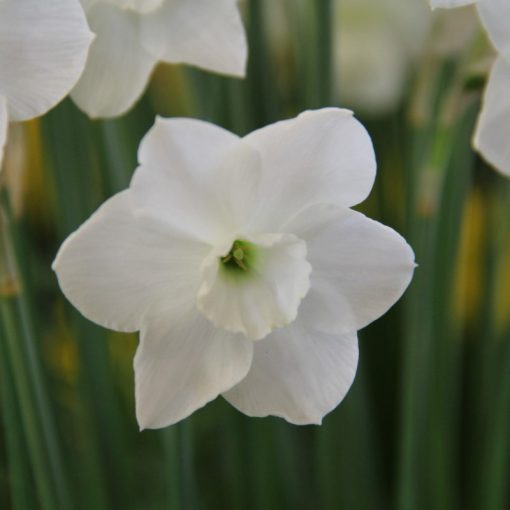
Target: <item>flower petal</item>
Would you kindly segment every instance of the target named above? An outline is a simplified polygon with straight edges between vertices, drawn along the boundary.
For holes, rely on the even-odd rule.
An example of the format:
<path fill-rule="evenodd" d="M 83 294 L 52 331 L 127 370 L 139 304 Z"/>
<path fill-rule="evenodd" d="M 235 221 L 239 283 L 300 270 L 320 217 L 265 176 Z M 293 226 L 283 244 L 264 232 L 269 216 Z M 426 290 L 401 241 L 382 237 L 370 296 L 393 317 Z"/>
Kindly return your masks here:
<path fill-rule="evenodd" d="M 316 206 L 296 217 L 286 228 L 306 241 L 308 248 L 308 259 L 313 269 L 310 289 L 299 310 L 299 316 L 317 330 L 332 334 L 342 334 L 361 329 L 385 313 L 401 296 L 409 284 L 415 267 L 413 251 L 404 239 L 395 231 L 352 210 L 340 210 L 336 207 Z"/>
<path fill-rule="evenodd" d="M 165 310 L 172 307 L 174 301 L 194 304 L 199 284 L 199 267 L 209 248 L 199 244 L 175 238 L 170 230 L 159 230 L 158 224 L 140 221 L 132 215 L 130 191 L 124 191 L 114 196 L 103 204 L 95 214 L 64 242 L 53 265 L 63 292 L 70 301 L 83 315 L 102 326 L 121 331 L 139 331 L 141 318 L 150 310 Z"/>
<path fill-rule="evenodd" d="M 475 3 L 478 1 L 476 0 L 430 0 L 431 6 L 433 9 L 440 8 L 451 8 L 463 6 Z"/>
<path fill-rule="evenodd" d="M 142 41 L 147 49 L 161 60 L 174 63 L 187 63 L 205 69 L 236 76 L 244 76 L 247 56 L 247 43 L 236 0 L 174 0 L 164 2 L 160 8 L 146 15 L 141 19 Z"/>
<path fill-rule="evenodd" d="M 6 140 L 7 135 L 8 119 L 7 105 L 6 98 L 0 94 L 0 173 L 2 170 L 2 166 L 4 151 Z"/>
<path fill-rule="evenodd" d="M 139 214 L 145 213 L 162 220 L 192 237 L 214 244 L 230 236 L 232 232 L 224 232 L 225 226 L 222 221 L 225 209 L 219 204 L 221 195 L 211 191 L 217 189 L 217 179 L 221 174 L 222 163 L 227 159 L 231 161 L 231 154 L 238 151 L 240 139 L 235 135 L 209 123 L 192 119 L 167 119 L 157 118 L 156 123 L 147 134 L 140 145 L 139 156 L 140 166 L 135 173 L 131 185 Z"/>
<path fill-rule="evenodd" d="M 2 94 L 7 97 L 10 120 L 26 120 L 43 114 L 66 96 L 77 81 L 85 64 L 88 48 L 93 36 L 89 30 L 80 3 L 76 0 L 3 0 L 0 4 L 0 89 Z"/>
<path fill-rule="evenodd" d="M 276 123 L 256 131 L 243 138 L 244 142 L 256 148 L 260 154 L 263 173 L 259 187 L 260 193 L 259 222 L 269 231 L 278 231 L 274 221 L 284 221 L 310 204 L 321 202 L 329 202 L 349 207 L 364 200 L 370 191 L 375 177 L 376 165 L 373 148 L 369 135 L 361 124 L 352 116 L 352 112 L 335 108 L 327 108 L 319 110 L 304 112 L 296 118 Z"/>
<path fill-rule="evenodd" d="M 237 269 L 227 270 L 223 267 L 220 258 L 228 254 L 233 243 L 228 243 L 223 250 L 212 250 L 202 266 L 202 284 L 198 292 L 197 305 L 200 311 L 218 327 L 233 332 L 239 332 L 254 340 L 262 339 L 275 328 L 286 326 L 296 318 L 299 305 L 310 287 L 311 266 L 306 259 L 306 246 L 303 241 L 290 234 L 265 234 L 243 240 L 253 243 L 251 249 L 255 251 L 253 267 L 247 267 L 245 271 Z"/>
<path fill-rule="evenodd" d="M 340 336 L 333 336 L 314 331 L 298 319 L 290 326 L 276 331 L 261 341 L 254 343 L 254 350 L 252 366 L 247 376 L 238 384 L 223 395 L 233 406 L 249 416 L 262 417 L 269 415 L 279 416 L 294 424 L 320 424 L 324 416 L 335 408 L 342 400 L 352 384 L 356 371 L 358 359 L 358 348 L 356 332 Z"/>
<path fill-rule="evenodd" d="M 251 364 L 253 348 L 253 343 L 240 335 L 236 335 L 217 329 L 208 321 L 194 310 L 183 313 L 155 317 L 146 321 L 142 328 L 140 345 L 134 360 L 136 392 L 136 411 L 138 422 L 141 428 L 158 428 L 173 424 L 186 417 L 233 386 L 245 377 Z"/>
<path fill-rule="evenodd" d="M 96 3 L 86 11 L 91 28 L 96 34 L 96 38 L 92 44 L 84 73 L 71 95 L 76 104 L 91 117 L 112 117 L 120 115 L 129 110 L 142 94 L 149 80 L 150 75 L 157 59 L 144 50 L 139 41 L 139 15 L 106 3 Z"/>
<path fill-rule="evenodd" d="M 240 139 L 237 144 L 222 159 L 218 169 L 215 173 L 214 184 L 209 190 L 218 200 L 218 207 L 221 211 L 221 222 L 230 233 L 249 232 L 253 230 L 252 224 L 260 199 L 259 187 L 262 173 L 260 156 L 257 151 Z"/>
<path fill-rule="evenodd" d="M 510 65 L 500 56 L 493 66 L 484 95 L 483 104 L 474 137 L 474 145 L 484 159 L 505 175 L 510 176 L 510 97 L 509 93 L 510 87 Z"/>
<path fill-rule="evenodd" d="M 477 3 L 478 11 L 490 38 L 499 52 L 510 62 L 510 2 L 507 0 L 479 0 Z"/>

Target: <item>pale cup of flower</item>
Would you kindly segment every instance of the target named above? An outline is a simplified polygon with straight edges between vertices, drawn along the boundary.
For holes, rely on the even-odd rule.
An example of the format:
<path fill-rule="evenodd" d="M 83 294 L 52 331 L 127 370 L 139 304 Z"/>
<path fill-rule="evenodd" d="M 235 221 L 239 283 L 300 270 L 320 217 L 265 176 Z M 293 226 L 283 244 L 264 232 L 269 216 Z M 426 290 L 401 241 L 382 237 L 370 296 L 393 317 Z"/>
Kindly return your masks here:
<path fill-rule="evenodd" d="M 342 400 L 354 379 L 358 357 L 357 331 L 380 316 L 399 299 L 410 281 L 415 267 L 413 251 L 399 234 L 349 208 L 367 198 L 374 181 L 376 166 L 372 143 L 366 131 L 349 111 L 332 108 L 302 113 L 297 118 L 273 124 L 241 138 L 212 124 L 192 119 L 159 119 L 140 144 L 138 166 L 129 189 L 112 197 L 62 244 L 53 266 L 64 294 L 89 320 L 119 331 L 141 331 L 141 339 L 134 361 L 137 418 L 141 428 L 159 428 L 181 420 L 221 394 L 238 409 L 249 416 L 277 415 L 295 424 L 317 423 Z"/>

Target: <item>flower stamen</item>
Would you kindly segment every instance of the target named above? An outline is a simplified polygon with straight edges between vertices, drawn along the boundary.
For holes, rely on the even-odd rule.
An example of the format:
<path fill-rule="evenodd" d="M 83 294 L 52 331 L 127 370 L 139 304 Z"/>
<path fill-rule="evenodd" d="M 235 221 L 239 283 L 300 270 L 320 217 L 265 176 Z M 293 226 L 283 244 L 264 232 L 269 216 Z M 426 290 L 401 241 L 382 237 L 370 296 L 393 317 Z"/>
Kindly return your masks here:
<path fill-rule="evenodd" d="M 247 272 L 253 264 L 254 252 L 254 245 L 246 241 L 240 240 L 235 240 L 228 254 L 220 258 L 221 263 L 225 269 L 234 270 L 240 270 Z"/>

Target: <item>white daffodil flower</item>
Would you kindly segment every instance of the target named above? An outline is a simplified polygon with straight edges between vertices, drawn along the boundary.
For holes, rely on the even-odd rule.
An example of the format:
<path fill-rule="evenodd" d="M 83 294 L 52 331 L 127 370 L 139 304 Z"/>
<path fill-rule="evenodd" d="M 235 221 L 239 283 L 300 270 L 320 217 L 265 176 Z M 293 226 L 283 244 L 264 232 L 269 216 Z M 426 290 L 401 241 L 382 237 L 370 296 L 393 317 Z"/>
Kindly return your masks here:
<path fill-rule="evenodd" d="M 478 121 L 473 143 L 482 157 L 504 175 L 510 176 L 510 151 L 509 147 L 510 133 L 510 102 L 509 98 L 510 82 L 510 0 L 431 0 L 432 8 L 441 7 L 445 8 L 462 6 L 475 3 L 482 22 L 493 44 L 500 54 L 491 72 L 485 93 L 482 109 Z"/>
<path fill-rule="evenodd" d="M 412 248 L 394 231 L 349 208 L 367 197 L 374 182 L 376 166 L 371 139 L 349 111 L 332 108 L 306 112 L 294 119 L 273 124 L 241 138 L 209 123 L 190 119 L 159 119 L 140 144 L 138 166 L 129 189 L 112 197 L 62 245 L 53 266 L 64 294 L 89 320 L 121 332 L 141 331 L 141 340 L 134 362 L 136 386 L 136 413 L 141 428 L 157 428 L 176 423 L 221 394 L 240 411 L 251 416 L 276 415 L 296 424 L 317 423 L 343 399 L 353 380 L 358 360 L 357 331 L 379 317 L 397 301 L 411 280 L 415 265 Z"/>
<path fill-rule="evenodd" d="M 23 121 L 42 115 L 64 98 L 74 86 L 83 70 L 93 34 L 89 30 L 79 0 L 0 0 L 0 163 L 5 142 L 8 120 Z"/>
<path fill-rule="evenodd" d="M 71 95 L 76 104 L 91 117 L 113 117 L 123 114 L 133 106 L 145 89 L 155 65 L 160 61 L 172 63 L 185 63 L 227 75 L 244 76 L 247 56 L 246 38 L 236 0 L 81 0 L 91 28 L 97 37 L 92 45 L 84 73 Z"/>

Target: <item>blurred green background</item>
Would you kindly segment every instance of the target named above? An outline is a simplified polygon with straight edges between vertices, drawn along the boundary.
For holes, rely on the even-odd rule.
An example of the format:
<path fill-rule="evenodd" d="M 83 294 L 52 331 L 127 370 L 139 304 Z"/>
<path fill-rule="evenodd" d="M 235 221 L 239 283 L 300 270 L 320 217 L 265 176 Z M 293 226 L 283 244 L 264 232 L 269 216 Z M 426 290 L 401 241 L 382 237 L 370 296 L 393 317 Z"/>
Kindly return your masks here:
<path fill-rule="evenodd" d="M 248 76 L 243 82 L 177 66 L 159 66 L 144 98 L 126 117 L 108 121 L 89 121 L 68 99 L 39 121 L 13 126 L 0 187 L 0 508 L 17 510 L 196 509 L 504 510 L 510 508 L 510 221 L 510 185 L 472 151 L 470 144 L 492 51 L 471 8 L 431 15 L 426 0 L 246 0 L 243 5 L 250 50 Z M 115 334 L 86 321 L 63 299 L 50 266 L 60 243 L 110 195 L 128 186 L 135 167 L 138 143 L 156 116 L 192 116 L 213 122 L 241 134 L 311 108 L 333 105 L 354 109 L 373 137 L 379 166 L 377 182 L 368 201 L 359 209 L 401 232 L 414 247 L 419 266 L 407 294 L 388 314 L 360 332 L 360 366 L 353 387 L 342 404 L 324 420 L 323 426 L 295 427 L 277 418 L 249 419 L 219 399 L 179 424 L 159 431 L 139 432 L 135 421 L 132 360 L 137 343 L 136 335 Z"/>

